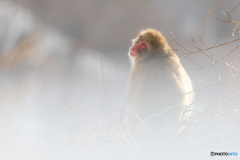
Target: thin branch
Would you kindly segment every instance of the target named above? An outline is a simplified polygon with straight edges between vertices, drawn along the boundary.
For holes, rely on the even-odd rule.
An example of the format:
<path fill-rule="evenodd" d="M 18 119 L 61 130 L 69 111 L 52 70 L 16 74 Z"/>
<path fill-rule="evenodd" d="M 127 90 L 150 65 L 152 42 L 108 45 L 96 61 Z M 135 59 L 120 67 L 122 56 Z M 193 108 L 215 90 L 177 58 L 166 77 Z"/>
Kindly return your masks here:
<path fill-rule="evenodd" d="M 174 39 L 178 44 L 180 46 L 186 50 L 187 51 L 191 52 L 191 51 L 181 44 L 175 37 L 171 31 L 171 34 Z"/>
<path fill-rule="evenodd" d="M 239 5 L 240 7 L 240 3 L 234 7 L 229 13 L 229 16 Z"/>
<path fill-rule="evenodd" d="M 240 40 L 240 38 L 238 39 L 237 39 L 224 43 L 221 44 L 216 46 L 211 47 L 198 51 L 196 51 L 188 53 L 182 53 L 188 55 L 195 53 L 198 53 L 204 51 L 210 50 L 216 48 L 229 44 Z"/>
<path fill-rule="evenodd" d="M 201 68 L 196 68 L 199 69 L 204 69 L 205 67 L 205 69 L 210 67 L 215 64 L 221 61 L 233 52 L 238 49 L 240 49 L 240 45 L 238 45 L 238 46 L 234 48 L 234 49 L 230 51 L 220 59 L 219 60 L 215 60 L 215 63 L 212 64 L 208 66 Z"/>
<path fill-rule="evenodd" d="M 210 16 L 209 14 L 206 18 L 203 29 L 202 34 L 201 38 L 202 36 L 200 43 L 199 42 L 200 46 L 202 42 L 202 39 L 204 39 L 205 30 L 207 25 L 207 23 L 210 17 Z M 214 7 L 210 13 L 212 14 L 220 5 L 226 1 L 227 0 L 222 0 L 221 2 Z"/>
<path fill-rule="evenodd" d="M 198 36 L 208 49 L 208 47 L 209 47 L 200 35 L 196 27 L 195 26 L 195 30 Z"/>
<path fill-rule="evenodd" d="M 104 71 L 102 62 L 102 58 L 100 58 L 101 65 L 102 71 L 102 81 L 104 88 L 104 89 L 105 98 L 106 102 L 108 108 L 108 101 L 106 92 L 106 88 L 104 75 Z"/>
<path fill-rule="evenodd" d="M 229 13 L 228 15 L 227 13 L 228 17 L 229 20 L 223 20 L 213 15 L 209 12 L 206 10 L 205 10 L 209 15 L 215 19 L 219 20 L 220 21 L 230 23 L 230 22 L 238 24 L 237 23 L 239 22 L 237 21 L 232 20 L 230 16 L 229 17 Z"/>
<path fill-rule="evenodd" d="M 215 61 L 212 57 L 212 56 L 209 55 L 203 52 L 203 51 L 200 47 L 196 41 L 193 37 L 191 37 L 192 41 L 196 44 L 196 49 L 197 49 L 202 53 L 204 53 L 202 54 L 208 57 L 208 58 L 212 60 L 212 62 Z"/>

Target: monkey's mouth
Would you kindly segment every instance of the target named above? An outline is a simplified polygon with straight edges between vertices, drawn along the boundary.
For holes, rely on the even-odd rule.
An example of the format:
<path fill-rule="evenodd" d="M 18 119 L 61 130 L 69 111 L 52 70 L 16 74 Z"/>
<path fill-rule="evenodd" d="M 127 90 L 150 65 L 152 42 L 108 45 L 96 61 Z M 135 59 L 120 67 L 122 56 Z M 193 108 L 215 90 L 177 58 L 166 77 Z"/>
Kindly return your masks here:
<path fill-rule="evenodd" d="M 130 51 L 130 55 L 133 57 L 137 56 L 137 55 L 131 52 Z"/>
<path fill-rule="evenodd" d="M 138 53 L 129 52 L 131 53 L 129 54 L 133 57 L 139 56 L 138 55 Z"/>

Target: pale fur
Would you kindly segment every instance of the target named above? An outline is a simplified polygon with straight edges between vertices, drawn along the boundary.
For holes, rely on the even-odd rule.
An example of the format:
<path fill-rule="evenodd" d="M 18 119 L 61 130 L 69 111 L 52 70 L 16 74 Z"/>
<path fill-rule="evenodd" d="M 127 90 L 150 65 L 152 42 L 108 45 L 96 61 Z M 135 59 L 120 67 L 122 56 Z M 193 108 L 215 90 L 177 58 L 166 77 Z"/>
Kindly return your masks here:
<path fill-rule="evenodd" d="M 139 130 L 139 126 L 143 127 L 140 121 L 148 119 L 151 115 L 159 114 L 164 112 L 163 117 L 156 119 L 156 125 L 152 128 L 158 128 L 161 124 L 159 119 L 164 118 L 169 118 L 174 121 L 178 121 L 181 119 L 183 111 L 187 107 L 192 103 L 194 98 L 192 83 L 190 78 L 180 62 L 178 56 L 173 52 L 171 48 L 168 44 L 165 38 L 159 31 L 152 29 L 145 29 L 147 30 L 142 30 L 136 38 L 132 40 L 133 47 L 141 37 L 147 42 L 147 50 L 140 53 L 139 57 L 130 57 L 132 64 L 132 66 L 127 88 L 127 98 L 126 102 L 128 107 L 128 112 L 124 119 L 124 125 L 132 133 Z M 148 130 L 155 121 L 153 120 L 149 126 Z M 164 117 L 165 111 L 167 112 Z"/>

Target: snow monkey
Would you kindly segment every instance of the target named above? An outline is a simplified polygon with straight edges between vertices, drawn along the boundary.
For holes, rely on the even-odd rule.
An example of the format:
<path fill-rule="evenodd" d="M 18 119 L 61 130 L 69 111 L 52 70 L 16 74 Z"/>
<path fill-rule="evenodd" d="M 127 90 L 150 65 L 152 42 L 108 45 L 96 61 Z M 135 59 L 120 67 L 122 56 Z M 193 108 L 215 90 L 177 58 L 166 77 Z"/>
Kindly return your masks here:
<path fill-rule="evenodd" d="M 132 45 L 129 50 L 128 54 L 131 60 L 132 66 L 130 73 L 130 76 L 127 87 L 126 99 L 126 103 L 128 107 L 128 112 L 125 116 L 123 122 L 125 127 L 131 130 L 132 133 L 144 128 L 148 131 L 154 133 L 161 126 L 168 126 L 174 122 L 178 122 L 182 119 L 186 118 L 186 110 L 191 102 L 192 103 L 194 95 L 192 92 L 193 90 L 191 80 L 180 62 L 179 57 L 174 53 L 163 35 L 158 31 L 154 29 L 146 29 L 141 31 L 136 38 L 132 40 Z"/>

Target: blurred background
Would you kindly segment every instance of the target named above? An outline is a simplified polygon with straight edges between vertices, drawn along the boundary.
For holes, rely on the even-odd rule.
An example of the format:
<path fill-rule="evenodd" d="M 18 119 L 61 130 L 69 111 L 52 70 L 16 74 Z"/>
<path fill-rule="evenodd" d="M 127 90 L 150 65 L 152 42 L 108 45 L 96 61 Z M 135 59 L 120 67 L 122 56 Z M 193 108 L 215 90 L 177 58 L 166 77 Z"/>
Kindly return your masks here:
<path fill-rule="evenodd" d="M 106 157 L 114 159 L 118 149 L 121 151 L 128 148 L 120 147 L 122 143 L 118 142 L 117 147 L 113 144 L 106 146 L 99 142 L 106 137 L 110 137 L 119 141 L 124 138 L 119 133 L 121 110 L 125 100 L 125 89 L 129 75 L 130 63 L 127 53 L 131 43 L 131 39 L 135 37 L 140 30 L 149 27 L 160 30 L 166 37 L 172 48 L 176 42 L 170 33 L 172 32 L 180 43 L 194 50 L 193 43 L 190 37 L 199 38 L 194 27 L 202 34 L 207 14 L 206 10 L 211 12 L 222 0 L 147 0 L 100 0 L 0 0 L 0 159 L 12 160 L 49 159 L 96 159 L 97 153 L 104 155 L 106 151 L 104 147 L 114 150 Z M 196 95 L 196 108 L 200 112 L 217 102 L 217 106 L 234 106 L 233 115 L 227 124 L 227 130 L 224 126 L 219 133 L 218 127 L 208 136 L 193 138 L 189 145 L 201 144 L 201 141 L 208 142 L 212 139 L 221 141 L 224 136 L 232 132 L 232 127 L 237 129 L 239 134 L 239 124 L 232 123 L 239 118 L 239 92 L 223 102 L 228 104 L 218 103 L 222 95 L 215 95 L 219 93 L 226 94 L 230 87 L 223 85 L 214 85 L 221 83 L 239 80 L 239 50 L 233 50 L 240 42 L 236 41 L 208 53 L 218 59 L 231 52 L 224 60 L 212 66 L 210 58 L 200 54 L 190 55 L 195 63 L 178 53 L 183 65 L 193 80 L 194 88 L 198 91 Z M 210 17 L 205 28 L 205 41 L 210 47 L 239 38 L 239 27 L 235 33 L 235 37 L 231 37 L 235 23 L 226 24 L 222 30 L 223 22 Z M 230 11 L 239 4 L 239 0 L 228 0 L 214 10 L 214 16 L 226 20 L 226 15 L 221 12 Z M 231 13 L 232 20 L 239 21 L 240 6 Z M 230 61 L 234 60 L 231 66 L 235 66 L 234 75 L 225 64 Z M 235 145 L 229 144 L 229 149 L 222 151 L 240 151 Z M 211 151 L 218 148 L 210 148 L 202 154 L 208 158 Z M 206 118 L 207 123 L 216 124 L 214 118 Z M 198 64 L 212 67 L 198 69 Z M 240 83 L 235 83 L 235 88 Z"/>

